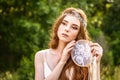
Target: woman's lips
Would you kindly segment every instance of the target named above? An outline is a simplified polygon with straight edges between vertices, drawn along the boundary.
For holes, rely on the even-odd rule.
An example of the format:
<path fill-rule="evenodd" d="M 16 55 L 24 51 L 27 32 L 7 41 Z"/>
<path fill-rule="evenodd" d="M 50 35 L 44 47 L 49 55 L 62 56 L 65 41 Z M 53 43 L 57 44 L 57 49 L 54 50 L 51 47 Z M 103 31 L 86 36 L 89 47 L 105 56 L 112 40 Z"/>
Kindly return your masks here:
<path fill-rule="evenodd" d="M 63 38 L 64 37 L 68 37 L 68 35 L 64 33 L 62 33 Z"/>

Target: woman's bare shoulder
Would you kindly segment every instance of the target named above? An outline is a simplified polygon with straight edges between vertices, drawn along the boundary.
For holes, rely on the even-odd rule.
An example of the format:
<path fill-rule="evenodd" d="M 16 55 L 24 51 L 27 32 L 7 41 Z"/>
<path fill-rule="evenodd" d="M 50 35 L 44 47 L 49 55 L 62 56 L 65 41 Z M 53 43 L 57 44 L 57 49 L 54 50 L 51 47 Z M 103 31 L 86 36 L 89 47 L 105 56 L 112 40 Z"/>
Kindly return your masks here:
<path fill-rule="evenodd" d="M 44 49 L 46 50 L 41 50 L 36 52 L 35 54 L 35 58 L 37 56 L 41 57 L 45 56 L 43 55 L 49 51 L 49 49 Z"/>
<path fill-rule="evenodd" d="M 44 49 L 46 50 L 41 50 L 35 53 L 35 62 L 37 63 L 44 62 L 45 53 L 48 53 L 46 52 L 50 50 L 48 49 Z"/>

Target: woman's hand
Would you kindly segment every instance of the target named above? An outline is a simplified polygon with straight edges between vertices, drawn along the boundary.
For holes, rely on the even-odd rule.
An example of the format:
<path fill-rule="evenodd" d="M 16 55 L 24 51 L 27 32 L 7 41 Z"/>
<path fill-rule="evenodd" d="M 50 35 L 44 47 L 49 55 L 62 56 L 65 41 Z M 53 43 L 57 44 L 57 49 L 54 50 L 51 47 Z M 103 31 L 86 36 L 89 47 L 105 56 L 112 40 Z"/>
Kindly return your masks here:
<path fill-rule="evenodd" d="M 91 51 L 92 55 L 95 56 L 96 56 L 97 62 L 100 62 L 101 58 L 103 54 L 103 48 L 97 43 L 90 43 Z"/>
<path fill-rule="evenodd" d="M 70 57 L 70 53 L 72 49 L 73 49 L 75 44 L 75 40 L 74 40 L 70 42 L 69 42 L 64 49 L 62 54 L 60 62 L 65 63 L 66 63 L 69 57 Z"/>

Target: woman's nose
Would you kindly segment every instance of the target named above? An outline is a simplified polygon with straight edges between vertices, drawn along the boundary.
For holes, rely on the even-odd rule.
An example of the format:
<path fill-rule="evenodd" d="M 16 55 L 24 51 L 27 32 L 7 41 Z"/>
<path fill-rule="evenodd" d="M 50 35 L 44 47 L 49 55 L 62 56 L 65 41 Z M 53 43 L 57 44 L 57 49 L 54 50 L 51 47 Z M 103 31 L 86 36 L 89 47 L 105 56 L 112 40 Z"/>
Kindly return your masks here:
<path fill-rule="evenodd" d="M 68 32 L 69 32 L 70 28 L 70 26 L 68 24 L 65 28 L 65 31 Z"/>

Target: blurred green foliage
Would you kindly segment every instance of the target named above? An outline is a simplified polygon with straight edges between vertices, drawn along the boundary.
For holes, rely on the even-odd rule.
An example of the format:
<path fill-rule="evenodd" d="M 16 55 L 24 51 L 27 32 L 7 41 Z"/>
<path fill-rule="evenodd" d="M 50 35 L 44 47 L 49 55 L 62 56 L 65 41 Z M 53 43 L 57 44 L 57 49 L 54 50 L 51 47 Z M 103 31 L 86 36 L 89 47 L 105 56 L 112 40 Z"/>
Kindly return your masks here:
<path fill-rule="evenodd" d="M 97 0 L 99 1 L 93 0 L 42 0 L 0 0 L 0 53 L 1 54 L 0 59 L 0 80 L 34 80 L 34 54 L 39 50 L 43 49 L 48 48 L 48 43 L 50 35 L 49 34 L 51 27 L 55 20 L 59 15 L 61 11 L 68 7 L 74 7 L 83 9 L 86 13 L 88 17 L 88 30 L 93 42 L 97 42 L 102 45 L 102 46 L 104 50 L 104 54 L 102 58 L 101 65 L 101 79 L 104 80 L 119 80 L 120 71 L 119 67 L 120 61 L 120 53 L 119 55 L 120 49 L 120 35 L 119 37 L 120 31 L 120 18 L 119 14 L 120 10 L 119 0 Z"/>

